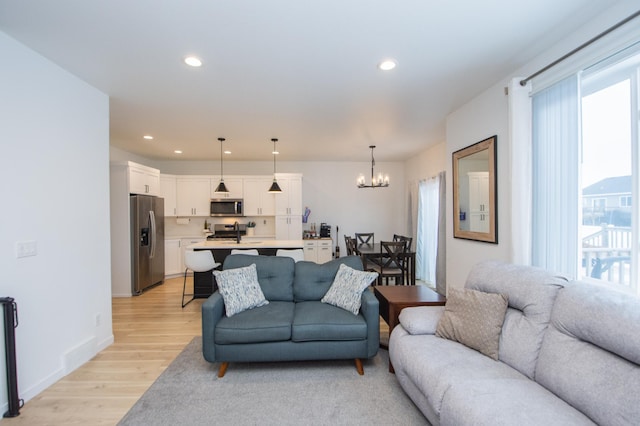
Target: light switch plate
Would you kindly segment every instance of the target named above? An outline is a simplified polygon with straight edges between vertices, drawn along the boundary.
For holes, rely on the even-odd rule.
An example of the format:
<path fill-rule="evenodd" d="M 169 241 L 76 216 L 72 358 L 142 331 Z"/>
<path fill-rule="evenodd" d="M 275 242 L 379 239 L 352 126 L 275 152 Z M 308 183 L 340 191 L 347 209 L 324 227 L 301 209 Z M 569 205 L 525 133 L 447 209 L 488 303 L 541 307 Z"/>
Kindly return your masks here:
<path fill-rule="evenodd" d="M 19 241 L 15 243 L 16 257 L 19 258 L 33 256 L 37 256 L 37 241 L 33 240 L 27 241 Z"/>

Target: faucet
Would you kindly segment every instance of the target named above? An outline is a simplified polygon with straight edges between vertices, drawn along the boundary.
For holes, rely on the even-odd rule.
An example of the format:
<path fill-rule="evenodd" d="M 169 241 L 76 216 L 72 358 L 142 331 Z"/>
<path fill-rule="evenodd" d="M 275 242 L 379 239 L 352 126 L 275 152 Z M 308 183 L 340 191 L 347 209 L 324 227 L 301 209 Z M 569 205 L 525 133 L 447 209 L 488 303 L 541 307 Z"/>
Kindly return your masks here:
<path fill-rule="evenodd" d="M 237 244 L 240 244 L 241 240 L 240 227 L 238 222 L 236 220 L 234 224 L 234 229 L 236 232 L 236 240 Z"/>

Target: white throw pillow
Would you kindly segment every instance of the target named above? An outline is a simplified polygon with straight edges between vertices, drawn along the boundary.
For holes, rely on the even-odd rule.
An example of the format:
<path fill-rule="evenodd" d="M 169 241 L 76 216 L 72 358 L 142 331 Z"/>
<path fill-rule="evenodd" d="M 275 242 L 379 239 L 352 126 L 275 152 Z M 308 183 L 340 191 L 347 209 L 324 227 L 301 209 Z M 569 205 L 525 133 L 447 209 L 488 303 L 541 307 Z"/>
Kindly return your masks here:
<path fill-rule="evenodd" d="M 378 276 L 377 272 L 358 271 L 344 264 L 341 264 L 330 288 L 321 300 L 321 302 L 333 305 L 349 311 L 355 315 L 358 315 L 360 309 L 362 293 Z"/>
<path fill-rule="evenodd" d="M 263 306 L 269 303 L 265 298 L 258 281 L 256 264 L 251 264 L 250 266 L 213 272 L 225 305 L 226 315 L 228 317 L 246 310 L 258 307 Z"/>

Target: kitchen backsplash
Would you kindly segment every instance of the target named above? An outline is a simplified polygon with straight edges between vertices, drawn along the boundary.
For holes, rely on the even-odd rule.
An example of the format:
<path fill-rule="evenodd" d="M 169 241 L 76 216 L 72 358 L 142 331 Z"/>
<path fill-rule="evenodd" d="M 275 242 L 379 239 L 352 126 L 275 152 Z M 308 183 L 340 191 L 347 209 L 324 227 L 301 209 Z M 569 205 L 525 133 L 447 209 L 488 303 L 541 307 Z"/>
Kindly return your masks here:
<path fill-rule="evenodd" d="M 178 224 L 177 217 L 165 217 L 165 238 L 186 237 L 193 237 L 204 236 L 203 232 L 205 219 L 210 224 L 212 230 L 214 224 L 233 224 L 237 221 L 241 224 L 245 224 L 251 221 L 256 222 L 255 236 L 263 236 L 271 238 L 275 238 L 275 217 L 249 217 L 227 218 L 198 217 L 180 218 L 183 222 L 185 218 L 189 220 L 188 224 Z"/>

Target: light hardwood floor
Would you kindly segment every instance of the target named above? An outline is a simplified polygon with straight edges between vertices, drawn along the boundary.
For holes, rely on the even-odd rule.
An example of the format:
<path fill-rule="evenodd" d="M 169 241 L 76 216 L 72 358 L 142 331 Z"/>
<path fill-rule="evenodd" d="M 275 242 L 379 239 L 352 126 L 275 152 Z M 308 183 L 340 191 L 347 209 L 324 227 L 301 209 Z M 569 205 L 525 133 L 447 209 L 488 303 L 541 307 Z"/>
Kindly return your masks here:
<path fill-rule="evenodd" d="M 1 420 L 3 425 L 81 425 L 85 426 L 102 425 L 114 425 L 118 422 L 194 336 L 201 336 L 201 318 L 200 309 L 204 299 L 197 299 L 181 309 L 182 278 L 173 278 L 137 297 L 113 299 L 113 332 L 115 342 L 87 363 L 59 381 L 26 403 L 21 409 L 18 417 Z M 381 319 L 381 338 L 386 339 L 389 330 L 386 325 Z M 189 277 L 187 288 L 191 285 Z"/>

